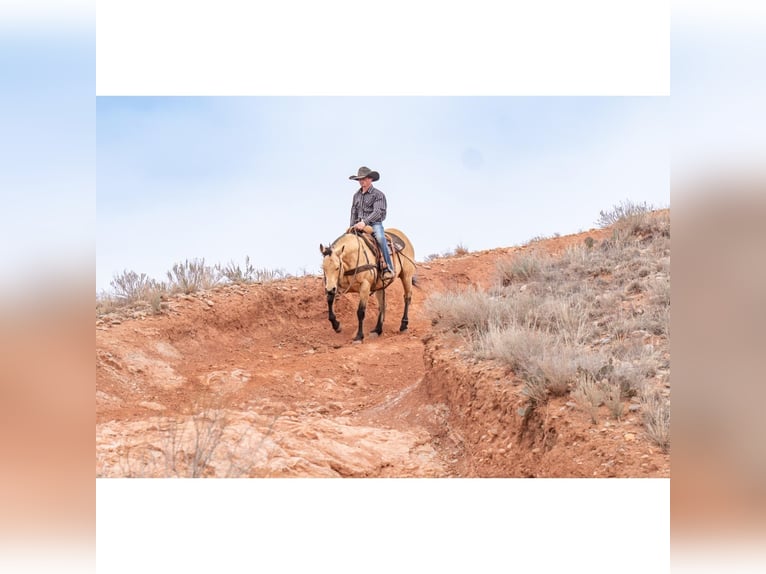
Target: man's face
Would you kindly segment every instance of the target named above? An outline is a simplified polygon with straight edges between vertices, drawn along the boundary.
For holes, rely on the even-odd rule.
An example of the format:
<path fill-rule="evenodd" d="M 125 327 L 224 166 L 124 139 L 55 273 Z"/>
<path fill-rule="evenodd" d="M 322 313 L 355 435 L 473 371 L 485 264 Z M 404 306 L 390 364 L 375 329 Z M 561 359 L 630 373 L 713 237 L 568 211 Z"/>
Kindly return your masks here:
<path fill-rule="evenodd" d="M 365 191 L 369 188 L 373 180 L 369 177 L 365 177 L 359 181 L 362 188 Z"/>

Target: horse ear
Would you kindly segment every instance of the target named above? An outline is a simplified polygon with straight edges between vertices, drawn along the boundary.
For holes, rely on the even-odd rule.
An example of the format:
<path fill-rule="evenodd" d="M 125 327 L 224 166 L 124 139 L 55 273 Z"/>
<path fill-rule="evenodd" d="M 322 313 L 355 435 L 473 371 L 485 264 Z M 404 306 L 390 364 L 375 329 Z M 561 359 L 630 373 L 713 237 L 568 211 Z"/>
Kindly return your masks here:
<path fill-rule="evenodd" d="M 322 243 L 321 242 L 319 248 L 321 253 L 324 255 L 325 253 L 325 249 Z"/>

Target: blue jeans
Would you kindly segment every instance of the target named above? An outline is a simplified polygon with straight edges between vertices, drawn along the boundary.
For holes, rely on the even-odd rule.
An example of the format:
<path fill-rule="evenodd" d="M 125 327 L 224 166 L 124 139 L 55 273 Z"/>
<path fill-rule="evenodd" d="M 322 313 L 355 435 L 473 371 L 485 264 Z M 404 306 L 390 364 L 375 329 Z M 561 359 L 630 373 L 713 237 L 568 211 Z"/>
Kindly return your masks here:
<path fill-rule="evenodd" d="M 374 224 L 370 224 L 373 229 L 374 235 L 378 243 L 382 250 L 384 258 L 389 270 L 394 271 L 394 269 L 391 258 L 388 248 L 387 242 L 385 239 L 383 224 L 379 222 Z"/>

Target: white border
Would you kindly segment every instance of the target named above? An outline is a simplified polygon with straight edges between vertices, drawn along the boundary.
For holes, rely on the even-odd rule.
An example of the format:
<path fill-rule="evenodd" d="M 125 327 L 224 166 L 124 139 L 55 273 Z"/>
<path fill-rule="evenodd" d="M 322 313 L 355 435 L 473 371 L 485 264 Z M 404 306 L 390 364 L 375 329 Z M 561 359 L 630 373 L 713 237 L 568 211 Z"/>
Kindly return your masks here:
<path fill-rule="evenodd" d="M 670 0 L 549 0 L 540 2 L 483 0 L 464 2 L 428 0 L 393 0 L 371 3 L 348 0 L 261 2 L 230 0 L 211 2 L 180 0 L 103 0 L 97 3 L 97 95 L 668 95 L 670 87 Z"/>

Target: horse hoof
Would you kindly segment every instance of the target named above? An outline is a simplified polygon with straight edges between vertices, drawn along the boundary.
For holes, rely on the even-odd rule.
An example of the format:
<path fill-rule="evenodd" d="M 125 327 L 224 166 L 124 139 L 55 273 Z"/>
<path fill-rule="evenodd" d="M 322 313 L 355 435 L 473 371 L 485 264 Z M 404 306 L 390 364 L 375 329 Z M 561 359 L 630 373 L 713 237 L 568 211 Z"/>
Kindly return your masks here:
<path fill-rule="evenodd" d="M 362 340 L 353 339 L 352 344 L 357 345 L 362 343 Z"/>
<path fill-rule="evenodd" d="M 399 330 L 401 332 L 407 331 L 408 330 L 408 326 L 404 325 L 405 326 L 401 326 Z"/>
<path fill-rule="evenodd" d="M 338 328 L 334 328 L 334 330 L 336 333 L 340 333 L 342 330 L 340 326 L 336 327 Z"/>
<path fill-rule="evenodd" d="M 369 336 L 375 338 L 381 336 L 379 335 L 381 334 L 374 331 L 369 333 Z"/>

